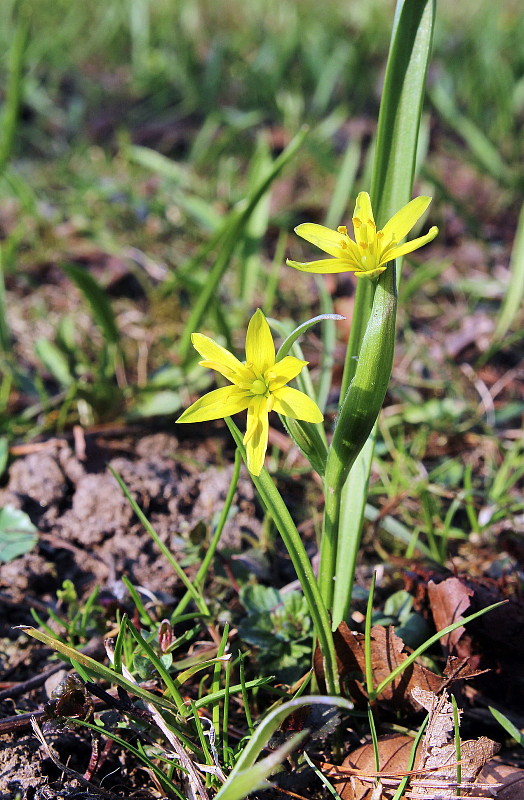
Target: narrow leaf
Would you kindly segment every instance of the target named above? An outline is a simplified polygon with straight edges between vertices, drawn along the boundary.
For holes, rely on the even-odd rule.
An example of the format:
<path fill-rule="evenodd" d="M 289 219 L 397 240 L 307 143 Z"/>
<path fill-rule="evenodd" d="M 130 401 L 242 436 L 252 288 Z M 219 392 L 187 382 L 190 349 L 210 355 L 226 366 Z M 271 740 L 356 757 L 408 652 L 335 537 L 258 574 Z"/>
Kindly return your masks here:
<path fill-rule="evenodd" d="M 85 269 L 72 264 L 65 264 L 61 267 L 67 275 L 76 285 L 83 294 L 91 309 L 94 319 L 99 326 L 105 339 L 108 343 L 115 344 L 119 341 L 119 334 L 114 314 L 106 292 L 89 272 Z"/>

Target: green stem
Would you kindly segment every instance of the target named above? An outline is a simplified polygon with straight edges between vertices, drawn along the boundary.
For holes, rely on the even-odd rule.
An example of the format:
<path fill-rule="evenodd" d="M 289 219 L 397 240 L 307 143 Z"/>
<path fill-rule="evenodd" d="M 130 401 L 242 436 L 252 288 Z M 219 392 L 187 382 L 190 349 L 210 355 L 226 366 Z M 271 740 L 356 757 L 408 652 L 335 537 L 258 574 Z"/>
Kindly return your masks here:
<path fill-rule="evenodd" d="M 374 282 L 369 280 L 362 279 L 357 282 L 354 305 L 354 311 L 351 323 L 350 334 L 346 351 L 342 383 L 340 397 L 344 398 L 351 382 L 355 374 L 358 362 L 358 355 L 372 308 L 375 286 Z"/>
<path fill-rule="evenodd" d="M 260 476 L 251 476 L 265 509 L 271 516 L 283 540 L 294 567 L 307 603 L 323 658 L 327 691 L 332 695 L 339 694 L 338 676 L 335 651 L 329 616 L 321 595 L 310 561 L 299 533 L 280 494 L 267 470 L 263 468 Z M 224 418 L 245 461 L 245 450 L 242 440 L 242 434 L 230 417 Z"/>
<path fill-rule="evenodd" d="M 368 598 L 365 625 L 365 638 L 364 642 L 365 652 L 365 673 L 366 689 L 369 697 L 373 696 L 374 687 L 371 639 L 372 617 L 373 611 L 373 604 L 376 580 L 376 573 L 374 570 L 371 582 Z"/>
<path fill-rule="evenodd" d="M 380 109 L 370 195 L 378 229 L 384 226 L 387 220 L 411 198 L 417 151 L 418 134 L 435 16 L 435 0 L 398 0 Z M 340 519 L 339 551 L 335 573 L 337 577 L 336 594 L 333 609 L 333 628 L 347 616 L 350 604 L 353 566 L 349 562 L 346 554 L 351 553 L 354 562 L 361 535 L 366 496 L 374 445 L 374 434 L 372 430 L 369 444 L 360 452 L 348 478 L 342 501 L 343 514 Z M 357 362 L 373 299 L 373 285 L 366 281 L 358 280 L 351 334 L 346 355 L 341 397 L 344 398 L 357 369 Z"/>
<path fill-rule="evenodd" d="M 325 501 L 324 526 L 321 543 L 321 559 L 319 575 L 319 586 L 326 607 L 331 610 L 333 606 L 334 582 L 336 567 L 341 498 L 343 487 L 352 465 L 365 444 L 381 409 L 391 374 L 395 341 L 396 308 L 397 304 L 395 265 L 394 261 L 381 275 L 376 286 L 371 314 L 364 335 L 355 372 L 342 404 L 327 459 L 325 477 Z"/>

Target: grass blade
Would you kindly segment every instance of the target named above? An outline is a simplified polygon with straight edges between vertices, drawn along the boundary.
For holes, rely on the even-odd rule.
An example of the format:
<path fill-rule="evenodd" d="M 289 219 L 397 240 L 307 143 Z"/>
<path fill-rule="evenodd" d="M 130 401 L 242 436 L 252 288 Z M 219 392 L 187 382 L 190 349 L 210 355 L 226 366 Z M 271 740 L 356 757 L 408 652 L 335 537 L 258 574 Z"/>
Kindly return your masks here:
<path fill-rule="evenodd" d="M 16 138 L 17 125 L 22 96 L 23 77 L 22 73 L 28 37 L 29 27 L 27 19 L 21 15 L 17 21 L 15 32 L 8 58 L 8 78 L 5 93 L 5 101 L 4 108 L 0 123 L 1 136 L 0 141 L 0 176 L 4 173 L 12 152 Z"/>
<path fill-rule="evenodd" d="M 258 726 L 243 751 L 227 781 L 216 796 L 216 800 L 240 800 L 255 789 L 257 785 L 273 771 L 287 754 L 282 751 L 276 761 L 270 764 L 265 760 L 260 763 L 271 767 L 267 771 L 255 762 L 261 752 L 271 737 L 282 723 L 286 717 L 298 709 L 310 705 L 334 705 L 352 712 L 353 706 L 349 701 L 339 697 L 311 696 L 306 696 L 285 703 L 270 713 Z M 292 740 L 294 747 L 298 742 L 295 736 Z"/>
<path fill-rule="evenodd" d="M 117 344 L 120 338 L 115 316 L 106 292 L 89 272 L 85 269 L 72 264 L 65 264 L 61 267 L 67 275 L 75 284 L 84 296 L 90 307 L 94 318 L 99 326 L 106 341 L 111 344 Z"/>
<path fill-rule="evenodd" d="M 183 332 L 179 347 L 179 354 L 182 361 L 187 360 L 191 346 L 191 334 L 197 330 L 229 264 L 233 253 L 242 237 L 248 222 L 255 209 L 275 179 L 300 148 L 307 133 L 307 129 L 302 129 L 274 162 L 271 169 L 264 177 L 252 193 L 242 211 L 237 211 L 222 242 L 221 250 L 195 303 Z"/>
<path fill-rule="evenodd" d="M 511 326 L 521 308 L 524 297 L 524 206 L 523 204 L 520 214 L 514 243 L 511 256 L 510 267 L 510 278 L 494 334 L 494 340 L 497 342 L 503 339 L 508 330 Z"/>

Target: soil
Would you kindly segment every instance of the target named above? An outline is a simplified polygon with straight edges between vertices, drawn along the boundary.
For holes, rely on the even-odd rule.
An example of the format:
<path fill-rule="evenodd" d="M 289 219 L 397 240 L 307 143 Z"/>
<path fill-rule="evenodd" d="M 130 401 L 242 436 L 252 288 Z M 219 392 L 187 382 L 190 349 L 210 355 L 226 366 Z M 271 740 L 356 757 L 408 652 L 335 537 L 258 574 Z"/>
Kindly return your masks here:
<path fill-rule="evenodd" d="M 175 556 L 187 556 L 188 537 L 204 523 L 204 535 L 228 493 L 233 467 L 229 452 L 226 464 L 201 467 L 217 456 L 217 436 L 181 442 L 174 436 L 162 433 L 130 435 L 128 427 L 119 437 L 113 431 L 87 436 L 85 453 L 75 454 L 67 439 L 34 445 L 34 450 L 12 462 L 6 485 L 0 491 L 0 506 L 11 505 L 28 513 L 40 532 L 36 549 L 0 568 L 0 719 L 20 714 L 18 732 L 6 736 L 0 747 L 0 800 L 10 800 L 18 795 L 29 800 L 94 797 L 74 779 L 64 781 L 57 766 L 44 754 L 30 730 L 29 712 L 39 714 L 58 678 L 38 681 L 59 668 L 51 652 L 16 630 L 14 626 L 34 624 L 31 609 L 46 618 L 49 607 L 60 616 L 64 610 L 56 598 L 65 581 L 71 581 L 81 602 L 86 599 L 95 587 L 100 587 L 100 598 L 110 605 L 124 604 L 129 595 L 121 577 L 126 576 L 144 595 L 144 603 L 152 600 L 168 612 L 185 590 L 174 571 L 137 518 L 108 468 L 117 471 L 163 541 Z M 251 480 L 243 472 L 238 485 L 233 512 L 225 527 L 218 551 L 226 558 L 245 549 L 245 537 L 260 537 L 261 523 Z M 45 736 L 61 762 L 83 774 L 91 753 L 89 735 L 49 729 Z M 120 785 L 128 772 L 115 756 L 105 763 L 102 775 L 116 772 Z M 20 697 L 11 688 L 31 679 L 40 684 Z M 200 562 L 196 560 L 185 569 L 191 578 Z M 126 792 L 138 779 L 136 774 L 132 780 L 126 776 Z M 98 639 L 98 657 L 104 658 L 103 647 Z M 107 789 L 113 785 L 109 779 L 103 784 Z"/>

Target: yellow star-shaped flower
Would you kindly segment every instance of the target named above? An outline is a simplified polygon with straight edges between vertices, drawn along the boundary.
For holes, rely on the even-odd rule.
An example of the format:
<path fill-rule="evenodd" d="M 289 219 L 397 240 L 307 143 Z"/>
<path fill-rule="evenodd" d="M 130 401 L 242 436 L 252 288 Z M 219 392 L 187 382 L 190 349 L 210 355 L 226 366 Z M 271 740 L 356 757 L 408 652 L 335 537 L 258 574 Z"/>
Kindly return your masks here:
<path fill-rule="evenodd" d="M 355 242 L 347 235 L 347 226 L 339 226 L 336 232 L 324 226 L 312 223 L 301 224 L 295 228 L 295 232 L 307 241 L 317 246 L 334 258 L 303 263 L 287 260 L 288 265 L 305 272 L 320 273 L 336 273 L 354 270 L 355 275 L 361 277 L 374 278 L 386 269 L 388 262 L 415 250 L 434 239 L 438 232 L 438 227 L 432 227 L 426 235 L 403 244 L 399 244 L 423 214 L 431 202 L 431 198 L 423 196 L 415 198 L 394 215 L 382 229 L 377 232 L 369 195 L 365 192 L 360 192 L 357 198 L 353 219 Z"/>
<path fill-rule="evenodd" d="M 317 405 L 304 393 L 285 385 L 296 377 L 308 362 L 289 355 L 276 362 L 274 342 L 266 318 L 259 308 L 250 320 L 246 336 L 246 362 L 242 363 L 230 352 L 208 337 L 198 333 L 192 334 L 192 344 L 203 358 L 199 365 L 218 371 L 234 385 L 209 392 L 186 409 L 177 422 L 182 423 L 202 422 L 226 417 L 247 409 L 247 427 L 243 442 L 246 448 L 248 470 L 257 477 L 262 469 L 268 442 L 268 415 L 271 410 L 295 419 L 317 423 L 323 421 L 323 415 Z"/>

